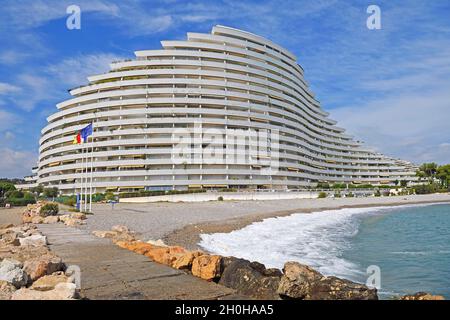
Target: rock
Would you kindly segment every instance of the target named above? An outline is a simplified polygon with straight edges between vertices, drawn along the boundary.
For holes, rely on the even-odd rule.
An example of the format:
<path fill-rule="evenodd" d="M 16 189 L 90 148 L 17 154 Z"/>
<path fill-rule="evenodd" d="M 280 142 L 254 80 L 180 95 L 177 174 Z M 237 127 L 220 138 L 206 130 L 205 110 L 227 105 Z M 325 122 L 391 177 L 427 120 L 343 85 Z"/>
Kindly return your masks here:
<path fill-rule="evenodd" d="M 39 201 L 35 204 L 29 204 L 25 210 L 22 214 L 22 217 L 23 223 L 35 223 L 37 224 L 42 223 L 43 220 L 42 220 L 47 214 L 47 212 L 42 212 L 42 207 L 48 203 L 50 202 L 43 201 Z M 42 218 L 42 219 L 37 218 L 39 217 Z"/>
<path fill-rule="evenodd" d="M 11 245 L 14 246 L 19 246 L 20 244 L 19 238 L 18 237 L 18 233 L 14 232 L 8 230 L 8 232 L 1 235 L 0 238 L 0 245 L 5 246 Z"/>
<path fill-rule="evenodd" d="M 61 259 L 52 253 L 49 252 L 45 254 L 26 261 L 25 261 L 24 265 L 24 269 L 27 273 L 32 281 L 35 281 L 41 277 L 52 274 L 58 271 L 62 271 L 65 266 Z"/>
<path fill-rule="evenodd" d="M 283 298 L 288 299 L 311 300 L 378 300 L 377 289 L 371 289 L 364 285 L 355 283 L 350 281 L 333 277 L 326 277 L 310 267 L 294 262 L 287 262 L 284 267 L 284 274 L 281 279 L 277 292 Z"/>
<path fill-rule="evenodd" d="M 150 258 L 154 261 L 163 264 L 167 265 L 171 265 L 171 261 L 169 253 L 169 249 L 165 247 L 153 247 L 145 253 L 145 257 L 146 256 Z"/>
<path fill-rule="evenodd" d="M 17 288 L 19 288 L 26 285 L 28 281 L 28 277 L 27 273 L 22 270 L 23 264 L 17 260 L 9 259 L 4 259 L 0 264 L 0 280 L 2 280 L 10 283 Z"/>
<path fill-rule="evenodd" d="M 76 226 L 85 224 L 85 222 L 84 221 L 80 219 L 76 219 L 72 218 L 68 217 L 70 218 L 65 219 L 64 224 L 67 226 L 74 227 Z"/>
<path fill-rule="evenodd" d="M 65 283 L 70 282 L 68 277 L 61 272 L 58 272 L 53 274 L 44 276 L 38 279 L 34 282 L 30 288 L 34 290 L 43 291 L 53 290 L 58 283 Z"/>
<path fill-rule="evenodd" d="M 118 235 L 117 234 L 117 233 L 113 231 L 93 231 L 92 234 L 93 234 L 97 237 L 102 238 L 112 238 Z"/>
<path fill-rule="evenodd" d="M 66 221 L 66 220 L 71 218 L 69 214 L 67 214 L 58 216 L 59 217 L 59 221 L 63 222 L 64 224 Z"/>
<path fill-rule="evenodd" d="M 40 216 L 35 216 L 31 218 L 31 223 L 36 224 L 42 224 L 44 220 L 44 218 Z"/>
<path fill-rule="evenodd" d="M 400 300 L 445 300 L 445 298 L 443 296 L 439 295 L 434 295 L 427 293 L 423 292 L 419 292 L 413 295 L 406 295 L 400 298 Z"/>
<path fill-rule="evenodd" d="M 49 216 L 44 218 L 42 223 L 47 224 L 51 224 L 58 223 L 59 221 L 59 217 L 57 216 Z"/>
<path fill-rule="evenodd" d="M 112 227 L 111 230 L 118 233 L 130 233 L 129 229 L 127 229 L 129 228 L 123 225 L 116 225 Z"/>
<path fill-rule="evenodd" d="M 172 264 L 171 266 L 176 269 L 183 270 L 191 270 L 193 261 L 196 258 L 204 254 L 205 253 L 203 253 L 199 251 L 194 251 L 196 252 L 187 252 L 182 255 L 175 260 Z"/>
<path fill-rule="evenodd" d="M 144 255 L 149 251 L 156 247 L 147 243 L 139 241 L 135 241 L 133 242 L 127 243 L 126 248 L 127 249 L 135 252 L 136 253 Z"/>
<path fill-rule="evenodd" d="M 38 247 L 26 246 L 15 246 L 9 245 L 4 247 L 0 248 L 0 260 L 5 259 L 13 259 L 19 261 L 23 263 L 31 259 L 45 255 L 49 253 L 49 249 L 45 246 Z"/>
<path fill-rule="evenodd" d="M 31 223 L 32 223 L 32 221 L 33 217 L 24 215 L 23 217 L 22 215 L 22 221 L 24 224 Z"/>
<path fill-rule="evenodd" d="M 164 240 L 159 239 L 158 240 L 154 241 L 156 240 L 148 240 L 147 243 L 148 243 L 155 246 L 163 247 L 167 247 L 167 245 L 162 241 Z"/>
<path fill-rule="evenodd" d="M 112 238 L 112 242 L 115 243 L 119 241 L 124 242 L 132 242 L 136 241 L 136 239 L 134 235 L 127 233 L 116 233 L 116 235 Z"/>
<path fill-rule="evenodd" d="M 0 280 L 0 301 L 3 300 L 8 300 L 10 299 L 12 295 L 16 290 L 15 286 L 8 282 L 3 280 Z"/>
<path fill-rule="evenodd" d="M 36 234 L 23 238 L 21 238 L 19 239 L 21 247 L 22 246 L 34 246 L 32 247 L 44 246 L 47 244 L 47 240 L 46 236 Z"/>
<path fill-rule="evenodd" d="M 10 300 L 72 300 L 77 298 L 76 284 L 70 283 L 58 283 L 53 290 L 43 291 L 36 290 L 32 289 L 23 288 L 14 292 Z"/>
<path fill-rule="evenodd" d="M 264 265 L 256 262 L 251 262 L 247 260 L 232 257 L 222 258 L 222 273 L 218 283 L 225 286 L 236 290 L 240 294 L 257 299 L 270 300 L 276 300 L 280 298 L 277 292 L 282 275 L 281 271 L 277 269 L 266 269 Z"/>
<path fill-rule="evenodd" d="M 192 267 L 191 271 L 193 275 L 209 281 L 217 279 L 220 275 L 221 259 L 223 257 L 216 255 L 201 255 L 193 260 Z"/>
<path fill-rule="evenodd" d="M 87 219 L 86 214 L 80 212 L 77 212 L 70 214 L 70 218 L 72 219 L 85 220 Z"/>

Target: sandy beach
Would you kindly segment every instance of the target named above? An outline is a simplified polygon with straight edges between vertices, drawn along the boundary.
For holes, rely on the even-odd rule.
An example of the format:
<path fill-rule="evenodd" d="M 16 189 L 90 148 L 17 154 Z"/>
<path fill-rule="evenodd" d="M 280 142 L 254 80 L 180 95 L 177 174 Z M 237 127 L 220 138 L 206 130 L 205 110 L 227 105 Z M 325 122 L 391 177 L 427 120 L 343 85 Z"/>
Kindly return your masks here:
<path fill-rule="evenodd" d="M 382 206 L 394 206 L 411 204 L 428 203 L 450 202 L 450 194 L 433 194 L 431 195 L 420 195 L 372 198 L 340 198 L 284 200 L 249 201 L 216 201 L 192 203 L 178 203 L 116 204 L 113 210 L 110 204 L 98 204 L 93 207 L 94 214 L 88 217 L 87 225 L 81 227 L 89 231 L 100 230 L 109 230 L 113 225 L 122 224 L 139 233 L 144 240 L 151 239 L 162 239 L 172 245 L 179 245 L 195 250 L 199 241 L 199 235 L 203 233 L 229 232 L 242 228 L 251 223 L 272 217 L 284 216 L 296 213 L 307 213 L 332 209 L 359 207 Z"/>

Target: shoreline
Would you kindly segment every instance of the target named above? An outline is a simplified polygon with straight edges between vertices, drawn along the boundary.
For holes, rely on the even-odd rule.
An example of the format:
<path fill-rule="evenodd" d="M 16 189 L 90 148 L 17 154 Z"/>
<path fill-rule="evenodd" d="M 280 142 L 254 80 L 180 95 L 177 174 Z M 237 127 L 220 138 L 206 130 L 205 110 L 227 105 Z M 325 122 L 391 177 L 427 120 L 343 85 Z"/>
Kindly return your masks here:
<path fill-rule="evenodd" d="M 411 201 L 405 198 L 400 201 L 396 198 L 394 202 L 380 203 L 354 204 L 306 208 L 308 207 L 287 210 L 283 210 L 250 215 L 242 217 L 232 218 L 226 218 L 221 220 L 188 225 L 173 231 L 165 235 L 162 240 L 169 245 L 179 245 L 191 250 L 199 250 L 208 251 L 199 246 L 200 238 L 200 234 L 227 233 L 242 229 L 251 224 L 262 221 L 269 218 L 285 217 L 295 214 L 310 214 L 323 211 L 332 210 L 337 210 L 353 208 L 389 207 L 398 207 L 412 205 L 428 204 L 429 205 L 450 203 L 450 196 L 449 199 L 443 200 L 433 199 L 435 200 L 424 200 L 420 201 L 413 200 Z"/>

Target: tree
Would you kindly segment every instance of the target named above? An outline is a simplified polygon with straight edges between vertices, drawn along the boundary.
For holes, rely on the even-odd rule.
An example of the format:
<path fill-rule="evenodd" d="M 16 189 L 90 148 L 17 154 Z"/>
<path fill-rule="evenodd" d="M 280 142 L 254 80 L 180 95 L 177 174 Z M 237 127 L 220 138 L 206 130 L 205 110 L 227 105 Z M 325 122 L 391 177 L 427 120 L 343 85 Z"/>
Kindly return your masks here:
<path fill-rule="evenodd" d="M 450 184 L 450 164 L 446 164 L 448 165 L 445 165 L 438 167 L 437 171 L 436 176 L 440 181 L 441 182 L 441 186 L 445 188 L 448 188 Z"/>
<path fill-rule="evenodd" d="M 38 186 L 31 188 L 30 187 L 30 192 L 36 195 L 36 197 L 38 197 L 43 193 L 44 189 L 42 185 L 38 185 Z"/>
<path fill-rule="evenodd" d="M 4 198 L 5 197 L 7 192 L 10 192 L 16 190 L 16 189 L 13 183 L 7 182 L 0 182 L 0 198 Z"/>
<path fill-rule="evenodd" d="M 427 178 L 430 180 L 430 184 L 434 179 L 438 168 L 438 165 L 435 163 L 425 163 L 420 166 L 418 171 L 415 174 L 421 178 Z"/>
<path fill-rule="evenodd" d="M 401 187 L 407 187 L 408 183 L 408 181 L 406 180 L 401 180 L 400 183 Z"/>
<path fill-rule="evenodd" d="M 43 193 L 46 198 L 50 198 L 57 197 L 58 195 L 58 188 L 54 187 L 50 188 L 45 188 Z"/>

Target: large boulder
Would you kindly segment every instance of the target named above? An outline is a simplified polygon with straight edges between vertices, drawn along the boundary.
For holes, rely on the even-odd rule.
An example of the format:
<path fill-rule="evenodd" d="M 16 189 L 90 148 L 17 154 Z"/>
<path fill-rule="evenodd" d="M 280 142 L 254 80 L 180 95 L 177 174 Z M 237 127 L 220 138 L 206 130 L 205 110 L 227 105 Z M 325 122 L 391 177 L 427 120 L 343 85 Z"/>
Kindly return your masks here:
<path fill-rule="evenodd" d="M 38 279 L 32 284 L 30 288 L 34 290 L 44 291 L 53 290 L 58 283 L 64 283 L 71 282 L 69 278 L 62 272 L 58 272 L 53 274 L 44 276 Z"/>
<path fill-rule="evenodd" d="M 8 282 L 15 286 L 17 288 L 24 286 L 28 283 L 28 276 L 26 272 L 22 270 L 23 264 L 17 260 L 9 259 L 3 259 L 0 263 L 0 280 Z"/>
<path fill-rule="evenodd" d="M 81 219 L 77 219 L 69 217 L 70 218 L 65 219 L 64 223 L 65 225 L 70 227 L 74 227 L 85 224 L 85 222 Z"/>
<path fill-rule="evenodd" d="M 145 255 L 154 261 L 161 264 L 170 265 L 171 263 L 169 251 L 169 248 L 165 247 L 153 247 L 145 253 Z"/>
<path fill-rule="evenodd" d="M 19 238 L 19 234 L 10 230 L 5 230 L 5 232 L 1 234 L 0 235 L 0 246 L 8 246 L 10 245 L 15 246 L 19 246 L 20 244 Z"/>
<path fill-rule="evenodd" d="M 0 280 L 0 300 L 9 300 L 14 292 L 16 291 L 16 287 L 10 283 L 6 281 L 2 280 Z"/>
<path fill-rule="evenodd" d="M 222 257 L 217 255 L 206 255 L 206 254 L 195 258 L 192 263 L 192 268 L 191 270 L 193 275 L 208 281 L 217 280 L 220 275 L 221 261 Z"/>
<path fill-rule="evenodd" d="M 176 269 L 183 270 L 191 270 L 194 259 L 204 254 L 204 253 L 199 251 L 195 251 L 193 252 L 187 252 L 178 257 L 175 261 L 173 261 L 171 266 Z"/>
<path fill-rule="evenodd" d="M 77 298 L 77 294 L 76 285 L 72 283 L 59 283 L 55 285 L 54 289 L 45 291 L 36 290 L 29 288 L 23 288 L 16 291 L 12 294 L 11 300 L 72 300 Z"/>
<path fill-rule="evenodd" d="M 38 216 L 33 216 L 35 217 L 31 217 L 31 221 L 30 222 L 34 224 L 42 224 L 44 220 L 44 217 Z"/>
<path fill-rule="evenodd" d="M 277 292 L 282 275 L 281 271 L 277 269 L 266 269 L 263 264 L 233 257 L 227 257 L 222 259 L 222 266 L 221 264 L 222 273 L 218 283 L 227 287 L 237 290 L 238 293 L 257 299 L 270 300 L 276 300 L 280 298 Z"/>
<path fill-rule="evenodd" d="M 47 244 L 47 237 L 39 234 L 35 234 L 24 238 L 20 238 L 19 241 L 21 246 L 31 246 L 35 247 L 44 246 Z"/>
<path fill-rule="evenodd" d="M 35 204 L 29 204 L 22 214 L 22 219 L 23 223 L 41 223 L 43 222 L 43 218 L 50 215 L 54 215 L 57 213 L 57 204 L 49 202 L 43 201 L 39 201 Z M 55 206 L 56 206 L 55 210 L 49 210 L 47 205 L 47 207 L 43 210 L 41 209 L 47 204 Z M 54 211 L 56 210 L 56 213 Z"/>
<path fill-rule="evenodd" d="M 57 216 L 48 216 L 43 219 L 42 223 L 47 224 L 54 224 L 59 222 L 59 217 Z"/>
<path fill-rule="evenodd" d="M 296 262 L 287 262 L 284 267 L 284 274 L 281 279 L 277 292 L 282 298 L 289 299 L 312 300 L 378 300 L 377 289 L 371 289 L 364 285 L 335 277 L 328 277 L 324 276 L 315 270 L 305 265 L 300 264 Z"/>
<path fill-rule="evenodd" d="M 27 273 L 32 281 L 34 281 L 46 275 L 49 275 L 58 271 L 64 270 L 65 266 L 61 258 L 57 256 L 50 252 L 47 252 L 46 254 L 29 259 L 24 262 L 24 269 Z"/>
<path fill-rule="evenodd" d="M 445 300 L 445 298 L 443 296 L 439 295 L 433 295 L 428 293 L 422 292 L 418 292 L 418 293 L 411 295 L 406 295 L 400 298 L 400 300 Z"/>
<path fill-rule="evenodd" d="M 127 249 L 139 254 L 145 255 L 146 253 L 155 247 L 147 243 L 140 241 L 135 241 L 127 243 L 126 248 Z"/>
<path fill-rule="evenodd" d="M 70 216 L 71 219 L 85 220 L 87 219 L 86 214 L 79 212 L 73 212 L 75 213 L 71 213 Z"/>

